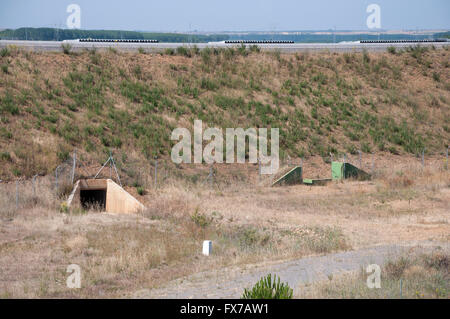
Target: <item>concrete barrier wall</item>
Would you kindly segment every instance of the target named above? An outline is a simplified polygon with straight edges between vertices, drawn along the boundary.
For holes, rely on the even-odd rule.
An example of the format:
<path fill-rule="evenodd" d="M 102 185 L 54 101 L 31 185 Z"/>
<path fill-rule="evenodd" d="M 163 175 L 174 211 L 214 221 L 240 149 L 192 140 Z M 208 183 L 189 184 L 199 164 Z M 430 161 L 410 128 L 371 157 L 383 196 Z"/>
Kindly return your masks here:
<path fill-rule="evenodd" d="M 136 213 L 145 208 L 140 202 L 120 186 L 110 179 L 90 179 L 86 180 L 80 180 L 76 182 L 67 202 L 68 206 L 72 208 L 81 208 L 80 195 L 80 190 L 106 190 L 106 205 L 105 211 L 110 213 L 131 214 Z"/>

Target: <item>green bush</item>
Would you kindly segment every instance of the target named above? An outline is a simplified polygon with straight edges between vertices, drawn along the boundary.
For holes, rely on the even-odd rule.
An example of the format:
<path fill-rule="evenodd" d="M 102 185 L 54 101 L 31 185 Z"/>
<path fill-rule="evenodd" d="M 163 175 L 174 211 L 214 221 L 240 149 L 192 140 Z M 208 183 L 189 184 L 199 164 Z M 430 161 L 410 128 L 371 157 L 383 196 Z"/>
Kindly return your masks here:
<path fill-rule="evenodd" d="M 200 213 L 199 212 L 197 208 L 194 213 L 191 217 L 191 220 L 198 226 L 202 228 L 204 228 L 211 224 L 212 220 L 212 218 L 210 218 L 204 214 Z"/>
<path fill-rule="evenodd" d="M 4 49 L 0 50 L 0 55 L 1 57 L 5 57 L 10 55 L 10 50 L 7 48 L 2 48 Z"/>
<path fill-rule="evenodd" d="M 396 48 L 393 46 L 389 46 L 387 49 L 388 53 L 395 55 L 396 53 Z"/>
<path fill-rule="evenodd" d="M 293 289 L 291 289 L 287 283 L 280 283 L 280 278 L 274 275 L 272 281 L 272 275 L 270 274 L 260 279 L 251 290 L 245 289 L 241 299 L 292 299 L 293 293 Z"/>
<path fill-rule="evenodd" d="M 141 196 L 145 195 L 145 188 L 141 186 L 137 186 L 139 187 L 136 187 L 137 193 Z"/>
<path fill-rule="evenodd" d="M 63 53 L 68 55 L 72 52 L 71 51 L 72 48 L 70 44 L 62 44 L 61 47 L 63 51 Z"/>

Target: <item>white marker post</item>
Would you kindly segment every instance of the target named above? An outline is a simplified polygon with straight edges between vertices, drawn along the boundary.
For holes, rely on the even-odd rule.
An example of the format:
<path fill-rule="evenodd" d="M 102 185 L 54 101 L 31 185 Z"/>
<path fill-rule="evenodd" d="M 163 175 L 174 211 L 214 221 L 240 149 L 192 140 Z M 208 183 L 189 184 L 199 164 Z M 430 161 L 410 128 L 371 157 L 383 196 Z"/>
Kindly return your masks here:
<path fill-rule="evenodd" d="M 212 241 L 204 241 L 203 244 L 203 252 L 202 250 L 203 255 L 208 256 L 212 253 Z"/>

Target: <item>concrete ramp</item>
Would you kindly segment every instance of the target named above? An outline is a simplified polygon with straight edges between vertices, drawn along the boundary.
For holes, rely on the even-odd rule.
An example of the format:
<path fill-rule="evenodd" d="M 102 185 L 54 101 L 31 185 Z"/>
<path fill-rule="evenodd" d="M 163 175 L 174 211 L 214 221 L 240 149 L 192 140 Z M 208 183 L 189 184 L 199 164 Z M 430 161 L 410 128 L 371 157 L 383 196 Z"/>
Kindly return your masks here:
<path fill-rule="evenodd" d="M 300 184 L 303 182 L 302 177 L 302 167 L 298 166 L 294 168 L 275 181 L 272 185 L 273 186 L 291 185 Z"/>
<path fill-rule="evenodd" d="M 335 180 L 354 178 L 360 180 L 365 180 L 370 179 L 370 174 L 369 174 L 353 165 L 349 163 L 336 162 L 332 162 L 331 168 L 332 172 L 332 179 Z"/>
<path fill-rule="evenodd" d="M 144 209 L 146 207 L 120 186 L 110 179 L 84 179 L 76 182 L 67 202 L 69 208 L 94 208 L 105 212 L 125 214 L 132 214 Z"/>

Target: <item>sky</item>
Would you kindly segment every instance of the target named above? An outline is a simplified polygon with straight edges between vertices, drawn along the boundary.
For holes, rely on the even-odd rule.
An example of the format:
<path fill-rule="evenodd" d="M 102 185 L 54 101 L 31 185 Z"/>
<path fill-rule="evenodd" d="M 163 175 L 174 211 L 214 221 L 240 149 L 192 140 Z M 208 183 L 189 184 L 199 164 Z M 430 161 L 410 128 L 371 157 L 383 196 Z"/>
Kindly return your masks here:
<path fill-rule="evenodd" d="M 140 0 L 130 0 L 124 1 L 110 0 L 0 0 L 0 28 L 39 27 L 56 27 L 67 28 L 66 21 L 70 13 L 65 12 L 69 4 L 78 4 L 81 9 L 81 29 L 99 29 L 180 32 L 195 31 L 276 31 L 299 30 L 369 30 L 365 22 L 370 14 L 365 12 L 369 4 L 378 4 L 381 9 L 381 28 L 387 30 L 450 29 L 450 0 L 444 0 L 312 0 L 308 1 L 298 0 Z"/>

